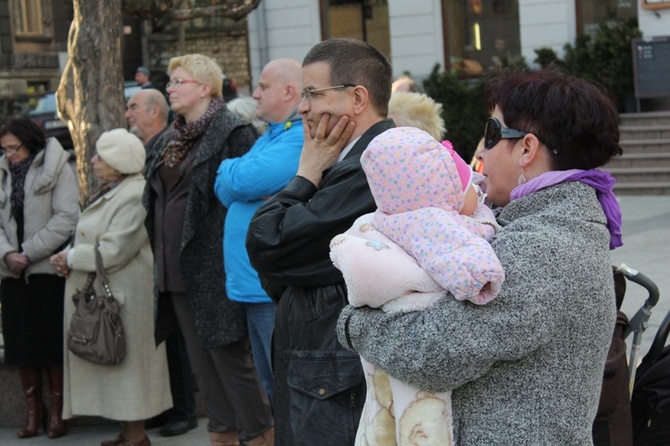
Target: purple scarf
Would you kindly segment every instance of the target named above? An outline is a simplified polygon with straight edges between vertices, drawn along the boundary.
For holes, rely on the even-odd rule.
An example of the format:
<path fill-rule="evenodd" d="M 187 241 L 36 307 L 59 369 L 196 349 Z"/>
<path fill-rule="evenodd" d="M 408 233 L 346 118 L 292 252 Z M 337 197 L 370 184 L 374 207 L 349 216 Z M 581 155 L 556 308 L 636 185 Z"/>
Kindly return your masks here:
<path fill-rule="evenodd" d="M 622 220 L 620 208 L 612 189 L 616 181 L 609 172 L 593 169 L 588 170 L 572 169 L 564 171 L 551 171 L 543 174 L 513 189 L 510 197 L 512 201 L 516 199 L 530 194 L 541 189 L 563 183 L 575 181 L 579 181 L 594 188 L 596 191 L 597 197 L 607 219 L 607 227 L 610 233 L 610 250 L 623 246 L 620 228 Z"/>

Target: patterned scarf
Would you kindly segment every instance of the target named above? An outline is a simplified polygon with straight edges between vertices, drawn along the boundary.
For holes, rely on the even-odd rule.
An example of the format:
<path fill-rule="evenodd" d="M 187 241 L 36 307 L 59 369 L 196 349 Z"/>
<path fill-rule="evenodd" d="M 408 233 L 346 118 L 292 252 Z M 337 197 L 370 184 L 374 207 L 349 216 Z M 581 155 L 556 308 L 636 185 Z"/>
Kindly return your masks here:
<path fill-rule="evenodd" d="M 15 164 L 9 164 L 9 169 L 11 176 L 11 181 L 12 189 L 10 197 L 11 209 L 12 216 L 16 219 L 18 219 L 19 215 L 23 210 L 23 206 L 25 191 L 25 180 L 29 169 L 37 153 L 31 153 L 27 158 Z"/>
<path fill-rule="evenodd" d="M 169 130 L 169 140 L 161 154 L 161 158 L 168 167 L 173 168 L 178 165 L 183 161 L 198 139 L 204 134 L 213 118 L 224 108 L 226 102 L 221 98 L 213 98 L 208 108 L 200 118 L 190 123 L 186 123 L 184 117 L 175 113 L 175 118 Z"/>

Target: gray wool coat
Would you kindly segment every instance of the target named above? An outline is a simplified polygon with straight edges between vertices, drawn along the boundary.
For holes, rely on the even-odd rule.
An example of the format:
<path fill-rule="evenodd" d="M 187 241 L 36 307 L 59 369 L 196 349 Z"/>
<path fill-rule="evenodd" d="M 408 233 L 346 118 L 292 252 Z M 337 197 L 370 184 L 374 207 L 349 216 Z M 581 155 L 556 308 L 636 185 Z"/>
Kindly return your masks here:
<path fill-rule="evenodd" d="M 197 154 L 192 166 L 192 179 L 187 201 L 181 245 L 181 271 L 186 283 L 187 295 L 201 344 L 205 350 L 229 344 L 247 338 L 246 316 L 242 304 L 229 300 L 226 295 L 223 261 L 223 230 L 226 210 L 214 194 L 214 185 L 219 165 L 223 159 L 237 157 L 247 152 L 257 138 L 257 133 L 253 126 L 243 121 L 224 108 L 212 121 L 200 140 Z M 178 326 L 169 299 L 161 299 L 156 291 L 157 318 L 156 323 L 156 342 L 160 343 Z M 152 176 L 156 175 L 160 157 L 156 156 L 147 169 L 147 185 L 144 192 L 143 203 L 147 211 L 146 227 L 152 244 L 154 240 L 154 225 L 156 194 L 150 185 Z M 168 140 L 169 132 L 165 132 L 154 144 L 157 153 L 161 152 Z"/>
<path fill-rule="evenodd" d="M 24 185 L 25 192 L 24 201 L 24 240 L 20 245 L 17 237 L 17 222 L 11 214 L 11 177 L 8 158 L 4 157 L 0 158 L 0 278 L 11 277 L 18 278 L 9 268 L 4 260 L 5 255 L 10 252 L 23 252 L 32 260 L 25 271 L 26 280 L 33 274 L 56 274 L 49 261 L 51 256 L 68 241 L 79 217 L 79 201 L 77 183 L 73 172 L 68 163 L 70 156 L 55 138 L 48 138 L 46 147 L 37 154 L 28 171 Z"/>
<path fill-rule="evenodd" d="M 614 290 L 609 255 L 609 237 L 605 217 L 592 188 L 581 183 L 571 182 L 544 189 L 511 202 L 497 215 L 502 230 L 491 242 L 505 270 L 506 278 L 499 296 L 488 304 L 480 306 L 451 298 L 443 299 L 426 311 L 402 314 L 385 314 L 381 310 L 345 308 L 338 322 L 338 340 L 395 377 L 432 393 L 453 389 L 454 439 L 458 445 L 592 445 L 591 429 L 598 404 L 604 365 L 615 322 Z"/>

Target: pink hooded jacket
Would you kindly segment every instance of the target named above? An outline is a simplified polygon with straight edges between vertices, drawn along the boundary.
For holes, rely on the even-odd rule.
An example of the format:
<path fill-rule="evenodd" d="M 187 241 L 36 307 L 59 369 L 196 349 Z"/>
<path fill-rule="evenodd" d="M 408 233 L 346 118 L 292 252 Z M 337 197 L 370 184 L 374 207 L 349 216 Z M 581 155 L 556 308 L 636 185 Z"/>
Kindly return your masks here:
<path fill-rule="evenodd" d="M 442 145 L 424 131 L 407 126 L 388 130 L 375 138 L 361 156 L 361 162 L 378 208 L 377 212 L 360 217 L 351 229 L 334 239 L 331 245 L 331 259 L 343 273 L 347 285 L 350 304 L 357 306 L 380 307 L 401 296 L 401 300 L 383 308 L 410 311 L 425 307 L 448 290 L 459 300 L 468 300 L 476 304 L 485 304 L 496 296 L 504 279 L 503 269 L 488 241 L 498 229 L 492 210 L 481 204 L 473 216 L 465 216 L 458 214 L 464 203 L 464 190 L 468 187 L 470 178 L 465 179 L 454 157 L 462 162 L 447 140 Z"/>

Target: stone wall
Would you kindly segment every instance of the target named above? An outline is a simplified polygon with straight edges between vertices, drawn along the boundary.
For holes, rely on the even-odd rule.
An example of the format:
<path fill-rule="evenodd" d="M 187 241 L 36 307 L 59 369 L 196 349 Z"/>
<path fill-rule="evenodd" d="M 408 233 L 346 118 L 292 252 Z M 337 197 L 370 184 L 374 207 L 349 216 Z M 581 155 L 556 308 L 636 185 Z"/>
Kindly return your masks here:
<path fill-rule="evenodd" d="M 239 90 L 246 94 L 250 89 L 250 81 L 248 54 L 248 44 L 246 24 L 233 29 L 192 32 L 185 32 L 183 52 L 181 51 L 179 39 L 173 35 L 155 34 L 149 36 L 148 40 L 152 74 L 156 72 L 166 72 L 170 58 L 180 55 L 195 53 L 203 54 L 213 57 L 220 65 L 227 76 L 234 78 Z"/>

